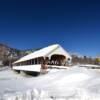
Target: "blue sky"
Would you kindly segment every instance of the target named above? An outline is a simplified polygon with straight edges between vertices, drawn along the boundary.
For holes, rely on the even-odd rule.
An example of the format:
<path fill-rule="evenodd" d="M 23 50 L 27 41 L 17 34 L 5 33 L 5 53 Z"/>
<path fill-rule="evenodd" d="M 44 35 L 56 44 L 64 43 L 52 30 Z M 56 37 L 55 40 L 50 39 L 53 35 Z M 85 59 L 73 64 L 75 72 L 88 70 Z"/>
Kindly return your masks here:
<path fill-rule="evenodd" d="M 100 45 L 99 47 L 100 41 L 100 1 L 92 0 L 1 0 L 0 3 L 0 41 L 6 43 L 10 46 L 19 49 L 21 49 L 38 48 L 47 46 L 56 43 L 61 44 L 64 48 L 70 52 L 77 52 L 81 54 L 92 56 L 95 56 L 100 55 Z"/>

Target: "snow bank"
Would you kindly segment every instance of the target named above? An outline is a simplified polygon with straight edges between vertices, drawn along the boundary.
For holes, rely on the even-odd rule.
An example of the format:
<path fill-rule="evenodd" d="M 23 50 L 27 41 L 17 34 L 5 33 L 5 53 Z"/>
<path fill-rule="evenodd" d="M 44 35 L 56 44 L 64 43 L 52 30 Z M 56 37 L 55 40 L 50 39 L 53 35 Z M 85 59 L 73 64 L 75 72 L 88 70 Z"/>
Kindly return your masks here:
<path fill-rule="evenodd" d="M 49 91 L 49 93 L 52 97 L 52 95 L 55 96 L 61 95 L 65 96 L 70 94 L 70 93 L 74 94 L 72 93 L 77 91 L 75 89 L 79 88 L 83 88 L 84 84 L 88 81 L 95 79 L 98 75 L 96 72 L 92 71 L 89 70 L 85 68 L 73 67 L 73 68 L 66 70 L 54 72 L 55 73 L 50 73 L 46 75 L 40 77 L 34 80 L 34 84 L 33 82 L 27 83 L 27 85 L 32 86 L 32 85 L 36 87 L 38 89 Z"/>
<path fill-rule="evenodd" d="M 0 67 L 0 71 L 9 69 L 9 66 L 4 66 L 6 67 Z"/>
<path fill-rule="evenodd" d="M 32 89 L 34 90 L 28 90 L 25 92 L 22 93 L 18 92 L 20 93 L 16 92 L 18 93 L 12 95 L 8 95 L 6 94 L 2 99 L 5 100 L 53 100 L 51 99 L 50 98 L 47 92 L 42 91 L 44 90 L 39 91 L 36 89 Z M 1 99 L 0 99 L 0 100 L 1 100 Z"/>
<path fill-rule="evenodd" d="M 23 77 L 18 79 L 17 83 L 20 88 L 28 91 L 23 91 L 21 92 L 19 91 L 20 89 L 17 91 L 15 87 L 15 91 L 17 92 L 11 93 L 7 93 L 2 96 L 2 99 L 5 100 L 100 100 L 100 74 L 95 71 L 92 71 L 88 69 L 75 66 L 69 69 L 62 70 L 55 72 L 53 72 L 53 71 L 45 75 L 42 75 L 36 78 L 24 78 L 23 80 Z M 23 82 L 23 86 L 22 84 Z"/>

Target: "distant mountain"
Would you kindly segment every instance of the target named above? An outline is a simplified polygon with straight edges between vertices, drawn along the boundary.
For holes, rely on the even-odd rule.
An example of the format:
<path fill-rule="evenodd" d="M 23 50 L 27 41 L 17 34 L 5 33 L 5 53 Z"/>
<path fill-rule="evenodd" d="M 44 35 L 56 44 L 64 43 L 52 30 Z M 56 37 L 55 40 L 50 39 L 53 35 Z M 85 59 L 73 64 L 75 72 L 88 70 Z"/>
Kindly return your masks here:
<path fill-rule="evenodd" d="M 42 48 L 37 48 L 39 49 L 32 49 L 22 50 L 25 54 L 29 54 L 41 49 Z"/>
<path fill-rule="evenodd" d="M 37 50 L 40 50 L 38 49 L 32 49 L 24 50 L 20 50 L 13 48 L 12 48 L 5 44 L 1 43 L 0 44 L 0 61 L 2 61 L 4 65 L 9 65 L 10 62 L 13 62 L 18 59 L 24 56 Z"/>

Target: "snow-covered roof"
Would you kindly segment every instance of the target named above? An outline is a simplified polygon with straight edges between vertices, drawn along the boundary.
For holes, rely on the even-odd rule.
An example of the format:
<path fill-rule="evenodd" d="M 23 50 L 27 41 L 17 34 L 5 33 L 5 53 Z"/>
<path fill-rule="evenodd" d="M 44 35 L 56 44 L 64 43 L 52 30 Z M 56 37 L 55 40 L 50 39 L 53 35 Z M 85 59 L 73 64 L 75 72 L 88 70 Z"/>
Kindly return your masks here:
<path fill-rule="evenodd" d="M 66 58 L 71 58 L 71 57 L 59 44 L 56 44 L 49 46 L 36 51 L 21 58 L 15 62 L 13 64 L 24 61 L 36 58 L 41 57 L 50 57 L 54 54 L 64 55 Z"/>

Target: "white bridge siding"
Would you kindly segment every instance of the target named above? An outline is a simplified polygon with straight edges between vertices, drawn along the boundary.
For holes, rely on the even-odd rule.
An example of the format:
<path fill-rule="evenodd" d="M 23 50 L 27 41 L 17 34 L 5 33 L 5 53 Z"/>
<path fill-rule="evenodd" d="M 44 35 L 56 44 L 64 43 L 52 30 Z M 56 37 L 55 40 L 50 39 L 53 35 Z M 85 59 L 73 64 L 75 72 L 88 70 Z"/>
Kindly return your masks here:
<path fill-rule="evenodd" d="M 13 66 L 13 70 L 28 71 L 39 72 L 40 72 L 41 68 L 41 65 L 40 64 L 36 65 L 27 65 L 21 66 L 23 65 L 19 66 Z"/>
<path fill-rule="evenodd" d="M 28 65 L 24 66 L 26 65 L 22 66 L 13 66 L 13 70 L 17 70 L 16 71 L 18 70 L 19 71 L 27 71 L 31 72 L 29 71 L 33 72 L 31 71 L 36 72 L 41 72 L 41 64 L 37 64 L 39 65 Z M 49 71 L 49 69 L 68 69 L 68 67 L 66 66 L 59 66 L 51 65 L 47 65 L 48 69 L 45 70 Z"/>

